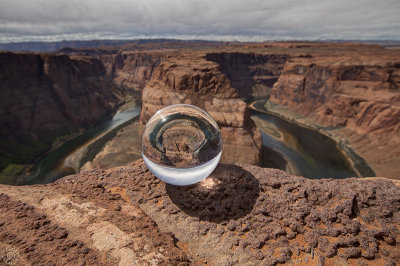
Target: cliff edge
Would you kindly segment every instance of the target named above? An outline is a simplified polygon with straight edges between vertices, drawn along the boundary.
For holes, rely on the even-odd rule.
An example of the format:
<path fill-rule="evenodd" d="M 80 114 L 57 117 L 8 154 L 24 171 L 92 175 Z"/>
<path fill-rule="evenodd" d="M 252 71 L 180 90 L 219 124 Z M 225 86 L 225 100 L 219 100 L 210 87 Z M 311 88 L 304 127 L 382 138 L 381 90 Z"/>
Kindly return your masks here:
<path fill-rule="evenodd" d="M 335 265 L 345 263 L 386 264 L 391 265 L 400 260 L 400 189 L 392 181 L 385 179 L 361 179 L 351 178 L 339 180 L 328 179 L 314 180 L 289 175 L 282 171 L 247 165 L 228 165 L 220 164 L 211 176 L 196 185 L 181 187 L 167 185 L 153 176 L 140 159 L 131 165 L 105 170 L 94 170 L 63 178 L 52 184 L 19 187 L 0 184 L 0 263 L 7 264 L 65 264 L 69 263 L 108 264 L 220 264 L 273 265 L 278 263 Z"/>
<path fill-rule="evenodd" d="M 0 179 L 4 182 L 2 170 L 6 168 L 8 179 L 13 179 L 14 175 L 12 169 L 18 169 L 32 163 L 36 158 L 50 149 L 56 139 L 74 133 L 80 130 L 92 127 L 110 116 L 118 107 L 121 101 L 120 95 L 124 92 L 105 77 L 106 71 L 102 63 L 98 59 L 87 57 L 78 57 L 62 55 L 45 54 L 0 52 Z"/>
<path fill-rule="evenodd" d="M 383 176 L 395 179 L 399 178 L 400 172 L 399 164 L 400 158 L 400 54 L 397 50 L 381 49 L 376 49 L 368 52 L 347 51 L 343 54 L 314 54 L 307 57 L 294 57 L 286 63 L 283 71 L 278 80 L 273 86 L 270 100 L 267 104 L 268 109 L 281 115 L 321 130 L 354 151 L 366 161 L 373 171 L 366 169 L 361 176 Z M 363 170 L 361 166 L 359 170 Z"/>

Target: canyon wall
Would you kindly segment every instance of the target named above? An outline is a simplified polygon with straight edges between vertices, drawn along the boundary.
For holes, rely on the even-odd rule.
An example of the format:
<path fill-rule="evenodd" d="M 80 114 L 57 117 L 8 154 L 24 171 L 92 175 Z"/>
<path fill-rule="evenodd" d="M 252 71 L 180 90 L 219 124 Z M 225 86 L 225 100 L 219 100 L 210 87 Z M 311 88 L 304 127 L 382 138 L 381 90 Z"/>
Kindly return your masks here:
<path fill-rule="evenodd" d="M 142 110 L 140 120 L 144 125 L 156 111 L 171 104 L 183 103 L 192 104 L 204 109 L 213 117 L 220 127 L 223 138 L 223 149 L 222 162 L 240 162 L 254 164 L 259 164 L 261 159 L 261 135 L 250 118 L 246 103 L 241 99 L 235 88 L 232 87 L 230 82 L 220 70 L 219 65 L 213 62 L 204 60 L 204 56 L 188 56 L 182 55 L 178 57 L 172 57 L 160 64 L 158 68 L 154 71 L 152 78 L 143 90 L 142 95 Z"/>
<path fill-rule="evenodd" d="M 395 56 L 358 56 L 354 54 L 343 56 L 316 56 L 308 58 L 293 58 L 286 64 L 283 72 L 278 81 L 273 88 L 269 106 L 276 104 L 282 105 L 306 118 L 314 124 L 322 128 L 338 139 L 341 139 L 357 152 L 360 156 L 366 159 L 377 175 L 383 175 L 395 178 L 400 178 L 400 128 L 400 58 Z"/>
<path fill-rule="evenodd" d="M 105 47 L 101 48 L 64 48 L 56 51 L 56 54 L 60 55 L 79 56 L 87 56 L 98 59 L 103 63 L 105 70 L 105 76 L 116 84 L 127 95 L 140 91 L 141 91 L 150 79 L 154 70 L 167 56 L 171 56 L 172 52 L 137 49 L 129 49 L 126 47 Z"/>
<path fill-rule="evenodd" d="M 103 119 L 110 116 L 117 107 L 120 100 L 117 96 L 121 91 L 106 78 L 106 71 L 101 61 L 93 58 L 83 57 L 71 57 L 64 55 L 11 53 L 3 52 L 0 56 L 0 132 L 1 169 L 10 161 L 21 163 L 25 163 L 50 147 L 55 138 L 78 129 L 91 127 Z"/>
<path fill-rule="evenodd" d="M 104 55 L 100 57 L 105 67 L 107 75 L 115 83 L 126 88 L 133 89 L 139 91 L 143 89 L 152 76 L 154 69 L 164 60 L 165 54 L 154 52 L 118 52 L 120 53 L 109 55 Z"/>
<path fill-rule="evenodd" d="M 282 72 L 286 62 L 291 56 L 284 54 L 267 54 L 241 53 L 229 53 L 225 52 L 223 53 L 209 53 L 205 56 L 207 60 L 215 62 L 219 64 L 221 70 L 230 81 L 232 86 L 236 89 L 239 95 L 243 98 L 248 99 L 252 97 L 269 95 L 270 89 L 278 79 Z"/>

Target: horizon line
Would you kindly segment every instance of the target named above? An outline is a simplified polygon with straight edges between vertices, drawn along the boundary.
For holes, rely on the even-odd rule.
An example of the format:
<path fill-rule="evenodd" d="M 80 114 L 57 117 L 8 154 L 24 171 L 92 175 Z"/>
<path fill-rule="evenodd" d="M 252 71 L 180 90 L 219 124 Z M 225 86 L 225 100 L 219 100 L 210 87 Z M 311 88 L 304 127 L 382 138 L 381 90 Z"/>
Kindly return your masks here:
<path fill-rule="evenodd" d="M 139 41 L 153 40 L 154 41 L 186 41 L 201 42 L 230 43 L 257 43 L 280 42 L 389 42 L 400 43 L 400 38 L 399 40 L 393 39 L 376 39 L 372 38 L 366 39 L 362 38 L 358 39 L 356 38 L 352 39 L 348 38 L 307 38 L 274 38 L 262 40 L 230 40 L 198 38 L 188 38 L 160 37 L 141 37 L 137 38 L 104 38 L 82 39 L 72 39 L 50 40 L 32 40 L 12 41 L 6 42 L 0 41 L 0 45 L 10 44 L 31 43 L 51 43 L 74 42 L 82 42 L 105 41 L 118 41 L 122 42 Z"/>

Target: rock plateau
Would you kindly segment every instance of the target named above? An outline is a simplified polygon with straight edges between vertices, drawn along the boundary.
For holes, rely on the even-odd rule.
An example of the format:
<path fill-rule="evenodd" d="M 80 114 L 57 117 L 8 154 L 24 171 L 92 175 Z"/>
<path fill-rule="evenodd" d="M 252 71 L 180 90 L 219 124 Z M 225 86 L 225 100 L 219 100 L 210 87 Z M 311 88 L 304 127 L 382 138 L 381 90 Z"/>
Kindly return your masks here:
<path fill-rule="evenodd" d="M 212 175 L 196 185 L 181 187 L 167 185 L 153 176 L 141 160 L 127 166 L 105 170 L 94 170 L 63 178 L 52 184 L 16 187 L 0 184 L 0 264 L 87 264 L 128 265 L 132 264 L 149 265 L 221 264 L 272 265 L 280 263 L 292 265 L 341 265 L 345 264 L 364 265 L 393 265 L 400 260 L 400 190 L 392 181 L 385 179 L 358 179 L 354 178 L 339 180 L 328 179 L 314 180 L 289 175 L 282 171 L 247 165 L 219 165 Z"/>

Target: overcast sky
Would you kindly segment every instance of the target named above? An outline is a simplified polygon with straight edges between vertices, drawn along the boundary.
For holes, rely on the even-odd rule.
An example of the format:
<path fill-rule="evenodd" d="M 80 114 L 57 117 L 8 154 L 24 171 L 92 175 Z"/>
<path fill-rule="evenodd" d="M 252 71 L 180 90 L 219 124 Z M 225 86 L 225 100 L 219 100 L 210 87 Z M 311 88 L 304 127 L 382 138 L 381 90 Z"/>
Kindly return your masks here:
<path fill-rule="evenodd" d="M 103 39 L 152 38 L 162 37 L 171 38 L 233 40 L 250 41 L 300 39 L 385 39 L 400 40 L 400 0 L 242 0 L 136 0 L 0 0 L 0 42 L 40 40 L 46 41 L 86 39 Z"/>

